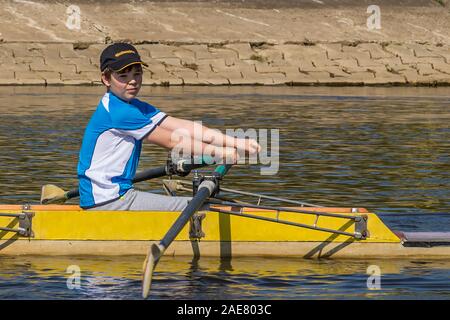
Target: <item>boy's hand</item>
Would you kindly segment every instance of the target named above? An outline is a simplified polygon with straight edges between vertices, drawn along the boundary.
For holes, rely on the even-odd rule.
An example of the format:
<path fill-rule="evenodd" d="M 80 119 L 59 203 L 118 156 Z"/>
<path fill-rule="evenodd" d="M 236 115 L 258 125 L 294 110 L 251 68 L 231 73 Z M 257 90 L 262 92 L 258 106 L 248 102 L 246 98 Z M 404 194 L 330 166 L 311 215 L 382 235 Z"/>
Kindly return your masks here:
<path fill-rule="evenodd" d="M 239 155 L 236 149 L 235 148 L 225 147 L 222 148 L 218 147 L 215 151 L 215 157 L 217 162 L 221 161 L 226 164 L 235 164 L 237 163 L 239 159 Z"/>
<path fill-rule="evenodd" d="M 258 153 L 261 151 L 261 147 L 256 140 L 252 139 L 246 139 L 236 138 L 235 141 L 235 145 L 238 150 L 240 150 L 244 151 L 249 154 L 253 154 Z"/>

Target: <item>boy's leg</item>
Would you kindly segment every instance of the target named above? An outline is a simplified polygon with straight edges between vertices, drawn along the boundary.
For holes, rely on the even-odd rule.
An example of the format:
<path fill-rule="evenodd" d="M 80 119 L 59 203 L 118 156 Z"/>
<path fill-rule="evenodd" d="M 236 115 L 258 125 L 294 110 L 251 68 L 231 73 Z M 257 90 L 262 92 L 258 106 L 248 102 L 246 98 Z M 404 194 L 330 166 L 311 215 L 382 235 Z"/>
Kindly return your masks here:
<path fill-rule="evenodd" d="M 150 193 L 148 192 L 138 191 L 134 189 L 131 189 L 119 199 L 109 203 L 89 209 L 88 210 L 125 211 L 182 211 L 193 197 L 181 197 L 177 196 L 175 197 Z M 209 205 L 203 205 L 200 210 L 208 210 Z"/>
<path fill-rule="evenodd" d="M 134 197 L 133 190 L 128 190 L 123 196 L 116 200 L 102 205 L 87 209 L 87 210 L 92 211 L 129 211 Z"/>
<path fill-rule="evenodd" d="M 189 197 L 181 197 L 177 196 L 175 197 L 134 190 L 133 200 L 129 210 L 135 210 L 133 211 L 143 210 L 166 211 L 182 211 L 188 204 L 188 202 L 193 198 Z"/>

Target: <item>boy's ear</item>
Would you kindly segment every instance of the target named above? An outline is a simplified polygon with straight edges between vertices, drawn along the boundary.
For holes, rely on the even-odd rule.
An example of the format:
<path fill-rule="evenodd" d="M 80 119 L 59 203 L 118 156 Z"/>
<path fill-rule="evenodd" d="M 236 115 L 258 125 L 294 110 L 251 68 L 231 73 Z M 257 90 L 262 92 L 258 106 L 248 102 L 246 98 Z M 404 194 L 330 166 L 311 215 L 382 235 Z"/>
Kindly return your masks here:
<path fill-rule="evenodd" d="M 109 87 L 111 84 L 111 76 L 110 74 L 102 73 L 101 78 L 102 83 L 106 86 Z"/>

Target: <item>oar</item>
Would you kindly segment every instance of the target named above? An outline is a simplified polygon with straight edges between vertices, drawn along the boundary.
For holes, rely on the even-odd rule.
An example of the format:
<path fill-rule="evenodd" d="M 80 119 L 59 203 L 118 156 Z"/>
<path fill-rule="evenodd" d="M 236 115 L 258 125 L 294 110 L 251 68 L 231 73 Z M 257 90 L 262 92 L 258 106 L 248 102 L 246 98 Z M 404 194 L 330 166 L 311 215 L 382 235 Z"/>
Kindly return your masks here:
<path fill-rule="evenodd" d="M 207 178 L 199 185 L 197 193 L 195 195 L 168 231 L 162 240 L 157 244 L 153 243 L 150 248 L 144 263 L 144 269 L 142 293 L 143 298 L 147 298 L 150 290 L 153 272 L 161 256 L 181 231 L 194 213 L 196 213 L 205 202 L 213 193 L 217 186 L 220 179 L 228 172 L 232 165 L 220 165 L 215 170 L 212 177 Z"/>
<path fill-rule="evenodd" d="M 209 165 L 214 164 L 214 160 L 208 156 L 203 156 L 200 161 L 192 161 L 184 159 L 180 160 L 175 163 L 170 162 L 165 166 L 150 169 L 137 173 L 132 181 L 135 183 L 174 174 L 179 175 L 187 175 L 191 170 Z M 41 196 L 41 204 L 59 203 L 60 204 L 64 203 L 68 200 L 79 196 L 79 188 L 66 191 L 59 187 L 54 185 L 49 184 L 42 187 Z"/>

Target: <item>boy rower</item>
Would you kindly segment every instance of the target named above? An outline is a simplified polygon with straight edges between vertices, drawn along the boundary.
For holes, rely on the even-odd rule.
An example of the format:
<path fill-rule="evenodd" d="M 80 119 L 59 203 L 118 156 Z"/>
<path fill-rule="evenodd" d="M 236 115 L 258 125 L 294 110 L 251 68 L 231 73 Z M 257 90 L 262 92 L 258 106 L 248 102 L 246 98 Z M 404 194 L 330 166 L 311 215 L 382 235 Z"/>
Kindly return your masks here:
<path fill-rule="evenodd" d="M 171 197 L 135 190 L 132 183 L 138 164 L 143 141 L 171 150 L 175 148 L 184 154 L 201 155 L 207 153 L 220 160 L 237 163 L 239 150 L 253 155 L 261 149 L 254 139 L 240 139 L 222 134 L 218 131 L 201 126 L 201 135 L 194 134 L 200 124 L 170 116 L 151 105 L 136 98 L 141 88 L 143 73 L 142 65 L 147 66 L 141 59 L 135 47 L 125 43 L 117 43 L 109 46 L 101 53 L 100 59 L 101 79 L 107 90 L 101 99 L 85 131 L 79 156 L 78 171 L 80 198 L 80 206 L 85 209 L 98 210 L 143 210 L 182 211 L 191 198 L 187 197 Z M 182 139 L 173 139 L 180 132 L 184 133 Z"/>

